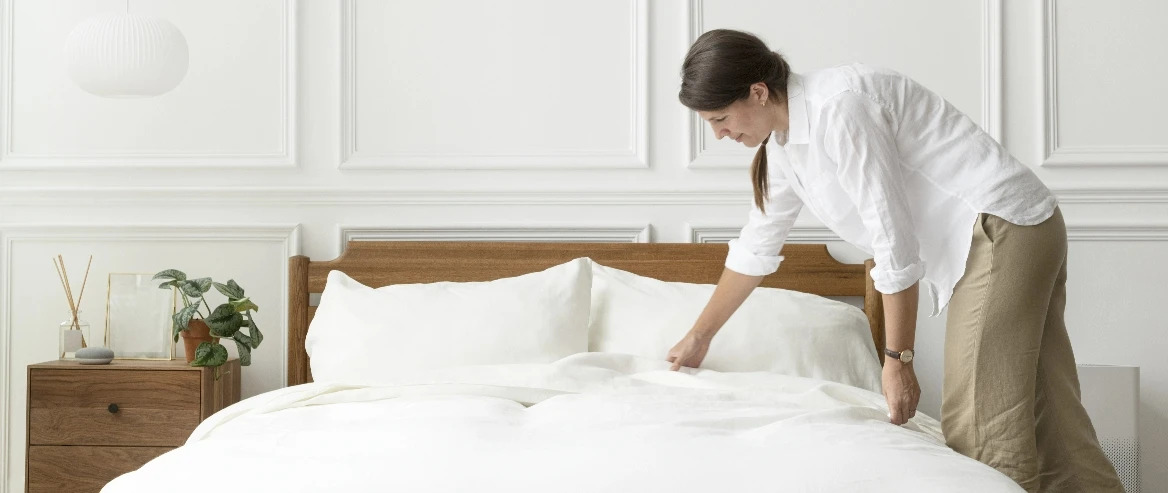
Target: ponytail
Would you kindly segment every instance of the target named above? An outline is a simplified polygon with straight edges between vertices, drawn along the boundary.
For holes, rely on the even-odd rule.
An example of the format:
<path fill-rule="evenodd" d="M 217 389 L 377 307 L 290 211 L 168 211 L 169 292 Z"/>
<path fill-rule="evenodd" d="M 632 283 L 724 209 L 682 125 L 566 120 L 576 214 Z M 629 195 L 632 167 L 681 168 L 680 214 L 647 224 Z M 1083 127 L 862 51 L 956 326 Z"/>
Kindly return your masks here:
<path fill-rule="evenodd" d="M 751 166 L 751 173 L 754 195 L 754 202 L 759 210 L 765 212 L 765 203 L 768 196 L 768 173 L 766 145 L 770 137 L 768 136 L 759 146 Z"/>

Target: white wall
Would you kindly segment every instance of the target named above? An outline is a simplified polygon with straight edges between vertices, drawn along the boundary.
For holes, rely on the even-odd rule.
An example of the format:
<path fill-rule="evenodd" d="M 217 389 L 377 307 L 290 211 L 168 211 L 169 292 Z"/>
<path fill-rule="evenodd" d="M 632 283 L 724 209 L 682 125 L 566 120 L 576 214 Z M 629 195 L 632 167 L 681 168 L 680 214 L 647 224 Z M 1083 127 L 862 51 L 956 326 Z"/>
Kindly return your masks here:
<path fill-rule="evenodd" d="M 295 252 L 330 260 L 348 237 L 604 239 L 610 241 L 718 241 L 742 224 L 749 202 L 748 151 L 715 140 L 677 101 L 679 63 L 695 34 L 718 26 L 752 30 L 786 55 L 797 72 L 854 60 L 897 68 L 938 91 L 1000 139 L 1059 193 L 1071 235 L 1068 326 L 1079 362 L 1141 366 L 1142 473 L 1145 491 L 1168 491 L 1168 435 L 1168 367 L 1160 306 L 1167 294 L 1168 140 L 1163 131 L 1168 102 L 1162 94 L 1166 7 L 1157 0 L 1114 2 L 966 0 L 947 2 L 904 0 L 879 2 L 726 0 L 453 1 L 135 0 L 132 10 L 166 17 L 185 33 L 191 52 L 188 76 L 175 90 L 160 97 L 136 100 L 103 100 L 77 90 L 64 71 L 63 40 L 76 23 L 96 12 L 122 9 L 123 0 L 0 0 L 0 408 L 0 492 L 22 492 L 25 431 L 25 367 L 55 354 L 54 327 L 66 310 L 47 256 L 61 252 L 74 266 L 95 255 L 84 313 L 103 314 L 105 274 L 176 267 L 201 275 L 235 278 L 256 296 L 267 341 L 243 376 L 246 396 L 281 386 L 284 370 L 285 258 Z M 924 390 L 922 410 L 938 415 L 944 318 L 920 319 L 918 373 Z M 800 220 L 796 240 L 826 242 L 844 260 L 862 259 L 808 216 Z"/>

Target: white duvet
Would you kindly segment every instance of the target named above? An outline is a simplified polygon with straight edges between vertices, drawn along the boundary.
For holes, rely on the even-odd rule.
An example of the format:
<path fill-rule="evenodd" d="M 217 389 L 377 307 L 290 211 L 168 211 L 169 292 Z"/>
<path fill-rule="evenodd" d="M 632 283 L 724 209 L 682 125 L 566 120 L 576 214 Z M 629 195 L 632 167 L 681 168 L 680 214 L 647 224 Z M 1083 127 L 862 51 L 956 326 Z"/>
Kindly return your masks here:
<path fill-rule="evenodd" d="M 767 373 L 729 373 L 689 369 L 673 373 L 664 361 L 611 353 L 580 353 L 550 364 L 464 367 L 400 377 L 400 383 L 375 387 L 319 382 L 276 390 L 241 401 L 204 421 L 184 445 L 107 484 L 104 493 L 171 492 L 500 492 L 968 492 L 987 493 L 1023 491 L 1007 477 L 944 446 L 937 421 L 920 413 L 905 427 L 889 424 L 884 398 L 876 393 L 832 382 Z M 193 475 L 180 472 L 192 465 L 206 469 Z M 186 476 L 187 480 L 175 485 L 173 478 Z"/>

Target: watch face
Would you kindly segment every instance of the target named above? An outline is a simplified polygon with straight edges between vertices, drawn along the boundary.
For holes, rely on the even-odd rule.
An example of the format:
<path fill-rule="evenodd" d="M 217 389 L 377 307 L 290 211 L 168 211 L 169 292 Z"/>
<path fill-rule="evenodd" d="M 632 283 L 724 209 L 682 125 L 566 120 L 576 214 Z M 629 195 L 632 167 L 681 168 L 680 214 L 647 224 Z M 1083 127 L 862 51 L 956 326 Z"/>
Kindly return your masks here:
<path fill-rule="evenodd" d="M 900 353 L 900 360 L 905 363 L 909 363 L 913 360 L 914 354 L 913 350 L 907 349 Z"/>

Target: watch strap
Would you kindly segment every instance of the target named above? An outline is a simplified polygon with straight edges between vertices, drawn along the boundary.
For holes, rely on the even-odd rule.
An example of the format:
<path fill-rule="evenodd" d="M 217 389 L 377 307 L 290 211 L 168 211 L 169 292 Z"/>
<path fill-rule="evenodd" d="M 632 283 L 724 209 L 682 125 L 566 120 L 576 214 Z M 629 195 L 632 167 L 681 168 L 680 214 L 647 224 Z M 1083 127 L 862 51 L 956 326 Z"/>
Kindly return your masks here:
<path fill-rule="evenodd" d="M 884 352 L 886 356 L 890 357 L 899 361 L 903 361 L 901 357 L 903 352 L 908 351 L 912 351 L 911 348 L 906 350 L 898 351 L 894 351 L 885 347 Z M 916 354 L 911 354 L 914 356 Z"/>

